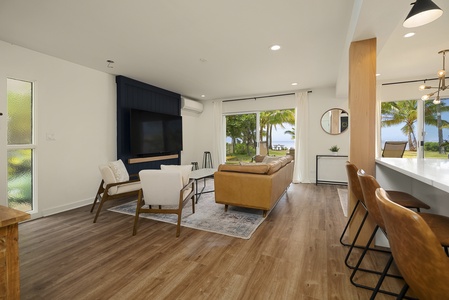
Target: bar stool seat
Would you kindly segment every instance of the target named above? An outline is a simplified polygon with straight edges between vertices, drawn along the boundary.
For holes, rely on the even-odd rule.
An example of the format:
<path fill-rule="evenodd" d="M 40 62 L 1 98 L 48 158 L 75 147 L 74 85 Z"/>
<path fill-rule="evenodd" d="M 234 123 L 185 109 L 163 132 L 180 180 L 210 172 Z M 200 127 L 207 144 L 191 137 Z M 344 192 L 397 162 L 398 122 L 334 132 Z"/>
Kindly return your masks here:
<path fill-rule="evenodd" d="M 389 190 L 385 192 L 389 193 L 390 199 L 394 199 L 393 201 L 398 204 L 407 208 L 414 208 L 418 210 L 418 212 L 419 212 L 421 208 L 426 209 L 430 209 L 430 206 L 413 196 L 411 194 L 400 191 L 393 191 Z"/>
<path fill-rule="evenodd" d="M 432 230 L 443 247 L 445 247 L 447 253 L 447 247 L 449 247 L 449 217 L 434 214 L 430 213 L 419 213 L 419 214 L 424 220 Z M 389 192 L 388 195 L 390 195 Z"/>

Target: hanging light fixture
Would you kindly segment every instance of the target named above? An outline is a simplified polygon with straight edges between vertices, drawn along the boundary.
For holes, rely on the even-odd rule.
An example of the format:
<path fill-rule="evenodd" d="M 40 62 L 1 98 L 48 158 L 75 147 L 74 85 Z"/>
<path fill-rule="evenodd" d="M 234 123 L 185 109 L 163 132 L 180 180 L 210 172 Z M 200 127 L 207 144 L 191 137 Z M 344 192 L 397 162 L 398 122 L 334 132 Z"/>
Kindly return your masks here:
<path fill-rule="evenodd" d="M 446 90 L 449 86 L 445 84 L 446 75 L 445 64 L 445 58 L 446 52 L 449 52 L 449 49 L 439 51 L 438 54 L 442 54 L 443 58 L 443 65 L 442 69 L 437 72 L 439 81 L 438 87 L 436 87 L 428 86 L 424 84 L 419 87 L 420 90 L 423 90 L 435 88 L 438 90 L 436 91 L 425 95 L 420 99 L 424 100 L 428 100 L 436 94 L 437 94 L 433 102 L 434 104 L 438 104 L 441 102 L 440 97 L 440 91 L 442 91 Z"/>
<path fill-rule="evenodd" d="M 438 7 L 435 3 L 430 0 L 416 0 L 416 2 L 410 4 L 413 6 L 402 25 L 407 28 L 411 28 L 421 26 L 429 23 L 439 18 L 443 13 L 440 7 Z"/>

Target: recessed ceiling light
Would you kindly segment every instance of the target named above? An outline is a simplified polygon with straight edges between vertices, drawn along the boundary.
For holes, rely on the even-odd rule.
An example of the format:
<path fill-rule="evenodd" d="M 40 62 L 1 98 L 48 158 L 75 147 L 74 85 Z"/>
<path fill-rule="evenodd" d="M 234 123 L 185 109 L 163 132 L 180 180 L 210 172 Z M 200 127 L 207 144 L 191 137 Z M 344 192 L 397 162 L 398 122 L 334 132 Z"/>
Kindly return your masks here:
<path fill-rule="evenodd" d="M 404 37 L 405 38 L 411 37 L 415 35 L 415 33 L 413 32 L 412 32 L 405 34 Z"/>
<path fill-rule="evenodd" d="M 295 86 L 299 84 L 295 82 L 294 82 L 290 84 L 293 86 Z"/>
<path fill-rule="evenodd" d="M 381 75 L 380 73 L 377 73 L 376 76 L 377 77 Z"/>
<path fill-rule="evenodd" d="M 280 49 L 282 47 L 279 45 L 273 45 L 273 47 L 272 45 L 270 49 L 274 51 L 276 51 Z"/>
<path fill-rule="evenodd" d="M 206 96 L 204 94 L 200 96 L 203 98 Z"/>

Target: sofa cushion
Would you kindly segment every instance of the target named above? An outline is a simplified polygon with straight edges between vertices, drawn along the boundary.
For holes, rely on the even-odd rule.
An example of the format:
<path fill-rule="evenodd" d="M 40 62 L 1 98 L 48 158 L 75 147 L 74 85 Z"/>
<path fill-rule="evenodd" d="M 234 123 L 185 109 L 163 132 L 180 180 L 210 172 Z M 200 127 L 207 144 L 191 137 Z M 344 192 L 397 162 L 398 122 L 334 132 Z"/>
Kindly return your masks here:
<path fill-rule="evenodd" d="M 220 165 L 219 166 L 218 171 L 229 172 L 240 172 L 245 173 L 262 174 L 266 174 L 269 170 L 269 166 L 266 164 L 257 164 L 237 165 L 222 164 Z"/>
<path fill-rule="evenodd" d="M 267 164 L 269 168 L 267 173 L 268 175 L 272 174 L 276 172 L 280 169 L 282 168 L 282 164 L 280 160 L 276 160 Z"/>
<path fill-rule="evenodd" d="M 275 161 L 279 159 L 279 157 L 267 156 L 265 156 L 262 161 L 262 163 L 267 163 L 267 164 L 273 161 Z"/>
<path fill-rule="evenodd" d="M 280 157 L 279 159 L 280 163 L 281 161 L 282 167 L 286 165 L 293 160 L 293 157 L 291 156 L 282 156 L 284 157 Z"/>

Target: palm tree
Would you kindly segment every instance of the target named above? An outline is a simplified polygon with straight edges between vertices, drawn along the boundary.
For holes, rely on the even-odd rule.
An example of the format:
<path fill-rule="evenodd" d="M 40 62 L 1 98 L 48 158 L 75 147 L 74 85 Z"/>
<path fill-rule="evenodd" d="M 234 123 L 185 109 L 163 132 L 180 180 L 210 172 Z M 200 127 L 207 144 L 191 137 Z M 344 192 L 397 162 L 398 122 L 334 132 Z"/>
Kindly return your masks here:
<path fill-rule="evenodd" d="M 401 127 L 401 132 L 408 137 L 409 150 L 416 151 L 417 145 L 416 137 L 414 132 L 415 128 L 415 123 L 417 120 L 417 100 L 404 100 L 406 101 L 386 102 L 381 102 L 381 112 L 382 116 L 381 127 L 387 127 L 404 123 L 404 127 Z"/>
<path fill-rule="evenodd" d="M 436 126 L 438 130 L 438 135 L 439 153 L 441 154 L 445 153 L 445 142 L 443 138 L 443 128 L 449 128 L 449 122 L 441 118 L 441 112 L 449 111 L 449 107 L 445 106 L 445 102 L 443 101 L 438 104 L 435 104 L 431 101 L 427 101 L 425 104 L 425 123 L 428 125 Z"/>
<path fill-rule="evenodd" d="M 284 131 L 284 134 L 288 134 L 291 135 L 291 139 L 294 140 L 295 140 L 295 129 L 293 126 L 291 130 L 288 130 Z"/>
<path fill-rule="evenodd" d="M 278 126 L 285 128 L 283 124 L 287 123 L 293 125 L 295 122 L 295 115 L 293 109 L 289 109 L 287 110 L 279 110 L 262 112 L 260 115 L 260 135 L 261 139 L 266 136 L 266 140 L 268 149 L 272 149 L 272 135 L 273 129 L 276 130 Z"/>
<path fill-rule="evenodd" d="M 417 147 L 417 144 L 415 132 L 415 124 L 417 120 L 417 100 L 402 100 L 404 101 L 388 102 L 382 102 L 381 107 L 382 119 L 381 123 L 382 127 L 387 127 L 404 123 L 404 127 L 401 127 L 401 132 L 408 137 L 409 150 L 416 151 Z M 437 126 L 439 134 L 439 138 L 440 152 L 441 152 L 443 142 L 442 129 L 449 127 L 449 123 L 445 120 L 441 120 L 441 112 L 445 111 L 449 111 L 449 108 L 442 102 L 439 104 L 435 104 L 431 101 L 427 101 L 425 104 L 425 124 L 428 125 Z"/>

